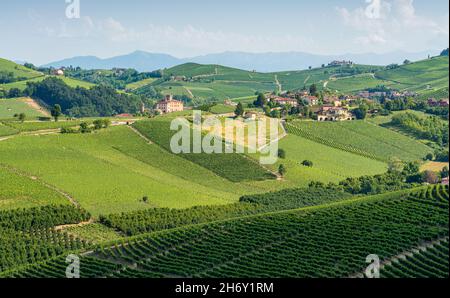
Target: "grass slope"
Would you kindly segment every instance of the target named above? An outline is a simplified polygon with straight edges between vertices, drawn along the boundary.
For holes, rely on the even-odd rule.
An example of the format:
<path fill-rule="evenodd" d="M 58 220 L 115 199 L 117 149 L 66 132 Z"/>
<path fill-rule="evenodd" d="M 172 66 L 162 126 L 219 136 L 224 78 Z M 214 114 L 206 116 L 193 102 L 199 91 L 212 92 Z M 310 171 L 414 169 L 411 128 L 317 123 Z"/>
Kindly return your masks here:
<path fill-rule="evenodd" d="M 13 99 L 0 99 L 0 119 L 5 118 L 12 118 L 16 114 L 25 113 L 28 118 L 34 118 L 46 115 L 44 111 L 30 105 L 28 102 L 31 99 L 23 98 L 15 98 Z"/>
<path fill-rule="evenodd" d="M 48 188 L 38 181 L 18 174 L 0 165 L 0 210 L 6 210 L 22 208 L 26 208 L 43 206 L 51 204 L 59 205 L 64 204 L 68 204 L 70 201 L 60 194 Z"/>
<path fill-rule="evenodd" d="M 409 138 L 403 135 L 382 127 L 363 121 L 333 122 L 315 122 L 295 121 L 288 124 L 288 131 L 293 134 L 298 135 L 323 144 L 360 155 L 383 161 L 388 161 L 392 158 L 395 157 L 405 161 L 421 160 L 427 153 L 433 151 L 429 147 L 419 142 Z"/>
<path fill-rule="evenodd" d="M 204 205 L 223 204 L 235 201 L 243 194 L 257 192 L 249 186 L 233 184 L 194 164 L 171 154 L 156 145 L 149 145 L 127 127 L 112 127 L 99 133 L 87 135 L 20 136 L 0 143 L 0 162 L 27 172 L 63 190 L 72 196 L 86 209 L 94 215 L 122 212 L 154 207 L 184 208 L 196 205 Z M 149 203 L 142 202 L 142 196 L 149 196 Z"/>
<path fill-rule="evenodd" d="M 25 67 L 8 60 L 0 58 L 0 71 L 5 72 L 12 72 L 16 78 L 24 78 L 29 79 L 37 77 L 42 76 L 42 73 L 36 71 Z"/>

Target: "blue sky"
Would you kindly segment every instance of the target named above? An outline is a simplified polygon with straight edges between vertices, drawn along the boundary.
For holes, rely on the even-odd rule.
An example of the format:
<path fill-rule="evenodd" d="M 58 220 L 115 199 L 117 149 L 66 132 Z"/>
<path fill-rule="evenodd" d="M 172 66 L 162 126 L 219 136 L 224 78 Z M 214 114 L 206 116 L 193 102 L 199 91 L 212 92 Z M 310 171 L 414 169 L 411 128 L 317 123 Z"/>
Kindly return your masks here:
<path fill-rule="evenodd" d="M 414 52 L 438 50 L 449 46 L 448 0 L 324 0 L 320 1 L 286 0 L 173 0 L 169 1 L 141 0 L 16 0 L 2 3 L 0 13 L 0 25 L 2 29 L 2 40 L 0 48 L 0 57 L 16 60 L 24 60 L 39 64 L 79 55 L 93 55 L 101 57 L 108 57 L 140 50 L 172 54 L 178 57 L 186 57 L 226 51 L 265 52 L 299 51 L 320 54 L 333 54 L 401 51 Z M 67 1 L 80 1 L 80 18 L 70 19 L 66 17 Z M 375 6 L 374 10 L 367 9 Z"/>

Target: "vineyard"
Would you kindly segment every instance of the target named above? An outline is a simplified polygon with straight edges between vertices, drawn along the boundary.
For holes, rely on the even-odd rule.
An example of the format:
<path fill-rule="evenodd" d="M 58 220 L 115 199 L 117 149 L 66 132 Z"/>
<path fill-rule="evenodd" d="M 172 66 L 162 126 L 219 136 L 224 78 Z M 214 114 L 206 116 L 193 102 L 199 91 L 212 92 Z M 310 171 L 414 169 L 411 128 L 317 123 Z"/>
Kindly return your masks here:
<path fill-rule="evenodd" d="M 128 213 L 116 214 L 101 217 L 100 220 L 103 224 L 109 227 L 120 230 L 128 235 L 134 235 L 179 227 L 182 226 L 202 223 L 230 218 L 235 218 L 243 216 L 266 212 L 293 209 L 307 206 L 311 206 L 333 201 L 341 200 L 350 196 L 349 194 L 334 189 L 312 188 L 307 188 L 303 189 L 292 189 L 258 195 L 243 196 L 238 203 L 219 206 L 198 206 L 187 209 L 172 209 L 164 208 L 150 209 Z"/>
<path fill-rule="evenodd" d="M 225 178 L 233 182 L 252 181 L 271 179 L 275 178 L 275 176 L 260 166 L 256 161 L 254 162 L 237 153 L 227 154 L 187 153 L 183 153 L 178 155 L 205 168 L 224 178 Z M 171 153 L 170 145 L 170 141 L 175 132 L 170 130 L 170 122 L 166 119 L 153 121 L 143 121 L 135 123 L 134 127 L 140 131 L 144 135 Z"/>
<path fill-rule="evenodd" d="M 448 278 L 449 274 L 449 243 L 447 238 L 445 241 L 440 242 L 432 247 L 424 250 L 416 250 L 412 255 L 407 255 L 402 259 L 397 260 L 388 265 L 384 266 L 381 270 L 381 277 L 388 278 L 413 278 L 417 277 L 422 278 Z"/>
<path fill-rule="evenodd" d="M 297 135 L 325 145 L 366 157 L 382 161 L 389 161 L 389 159 L 394 157 L 399 158 L 405 161 L 421 160 L 432 149 L 424 145 L 405 136 L 387 129 L 362 121 L 357 121 L 333 123 L 305 122 L 295 121 L 287 124 L 287 132 Z"/>
<path fill-rule="evenodd" d="M 81 264 L 82 276 L 90 277 L 274 277 L 346 277 L 365 270 L 366 266 L 365 259 L 368 254 L 377 254 L 382 261 L 391 259 L 425 242 L 448 237 L 448 187 L 431 186 L 407 191 L 402 191 L 367 197 L 356 197 L 293 210 L 259 214 L 172 229 L 133 237 L 127 241 L 121 240 L 100 247 L 93 253 L 83 256 Z M 44 277 L 48 271 L 50 277 L 62 277 L 64 273 L 64 259 L 53 259 L 47 262 L 9 272 L 6 276 L 27 277 Z M 443 257 L 445 250 L 435 246 L 440 252 L 420 255 L 420 264 L 438 262 L 440 268 L 448 265 Z M 406 272 L 410 276 L 422 276 L 420 271 L 412 269 Z"/>
<path fill-rule="evenodd" d="M 53 229 L 54 226 L 66 224 L 77 223 L 89 219 L 90 215 L 85 211 L 68 205 L 64 206 L 48 206 L 25 209 L 19 209 L 7 211 L 0 211 L 0 272 L 22 265 L 39 262 L 56 256 L 61 255 L 65 252 L 86 248 L 89 245 L 84 241 L 62 232 L 58 232 Z"/>

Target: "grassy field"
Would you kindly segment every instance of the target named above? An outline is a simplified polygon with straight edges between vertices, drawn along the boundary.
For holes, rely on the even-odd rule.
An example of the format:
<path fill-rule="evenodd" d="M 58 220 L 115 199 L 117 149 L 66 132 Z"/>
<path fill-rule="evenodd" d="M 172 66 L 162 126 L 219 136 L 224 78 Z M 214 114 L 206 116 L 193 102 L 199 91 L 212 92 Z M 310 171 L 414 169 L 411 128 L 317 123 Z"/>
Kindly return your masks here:
<path fill-rule="evenodd" d="M 288 184 L 302 186 L 306 186 L 308 181 L 337 182 L 341 181 L 349 177 L 357 177 L 365 175 L 372 175 L 384 173 L 387 169 L 387 164 L 385 163 L 330 147 L 295 135 L 289 135 L 279 142 L 279 147 L 285 150 L 286 154 L 286 159 L 279 159 L 277 164 L 272 169 L 277 169 L 279 164 L 284 164 L 287 169 L 287 172 L 284 183 Z M 309 160 L 313 162 L 313 167 L 307 167 L 300 164 L 305 160 Z"/>
<path fill-rule="evenodd" d="M 252 186 L 232 183 L 193 163 L 167 152 L 156 145 L 149 145 L 127 127 L 113 127 L 99 133 L 87 135 L 22 136 L 5 141 L 0 144 L 0 162 L 27 172 L 65 191 L 75 198 L 82 206 L 95 215 L 102 213 L 114 213 L 154 207 L 163 207 L 182 208 L 199 205 L 223 204 L 236 201 L 240 195 L 264 190 L 263 188 L 255 190 Z M 149 203 L 142 202 L 143 196 L 149 196 Z"/>
<path fill-rule="evenodd" d="M 34 118 L 49 115 L 46 111 L 31 104 L 31 99 L 27 98 L 15 98 L 11 99 L 0 99 L 0 119 L 5 118 L 12 118 L 16 114 L 25 113 L 28 118 Z"/>
<path fill-rule="evenodd" d="M 11 127 L 5 125 L 0 122 L 0 137 L 5 136 L 13 135 L 19 132 L 15 129 Z"/>
<path fill-rule="evenodd" d="M 450 168 L 450 166 L 448 162 L 437 162 L 429 161 L 421 166 L 420 170 L 422 171 L 426 171 L 427 170 L 435 172 L 439 172 L 445 167 Z"/>
<path fill-rule="evenodd" d="M 126 85 L 126 89 L 129 90 L 134 90 L 140 88 L 149 84 L 150 84 L 156 80 L 155 78 L 148 78 L 137 82 L 131 83 Z"/>
<path fill-rule="evenodd" d="M 92 243 L 96 243 L 107 242 L 119 239 L 124 236 L 114 230 L 103 225 L 98 223 L 91 223 L 91 224 L 80 226 L 70 227 L 63 230 L 69 234 Z"/>
<path fill-rule="evenodd" d="M 363 121 L 331 122 L 311 122 L 295 121 L 288 124 L 288 132 L 298 135 L 326 145 L 378 160 L 385 161 L 395 157 L 405 161 L 421 160 L 426 154 L 432 151 L 430 148 L 423 144 L 391 130 Z"/>
<path fill-rule="evenodd" d="M 57 122 L 53 121 L 28 121 L 24 122 L 14 121 L 4 121 L 3 124 L 21 132 L 30 132 L 42 130 L 50 130 L 64 128 L 72 127 L 76 127 L 80 125 L 80 123 L 85 122 L 89 124 L 92 123 L 92 119 L 86 119 L 84 120 L 72 120 L 68 121 L 64 120 L 61 120 Z"/>
<path fill-rule="evenodd" d="M 0 84 L 0 89 L 6 90 L 7 91 L 13 88 L 17 88 L 18 89 L 23 90 L 27 87 L 27 83 L 30 82 L 38 82 L 42 81 L 46 78 L 51 77 L 55 77 L 60 79 L 64 81 L 68 86 L 73 87 L 91 88 L 91 87 L 95 86 L 95 84 L 67 77 L 57 76 L 50 76 L 46 75 L 44 76 L 38 77 L 26 80 L 5 84 Z"/>
<path fill-rule="evenodd" d="M 0 71 L 7 72 L 12 72 L 15 78 L 22 78 L 29 79 L 37 77 L 44 75 L 43 74 L 34 70 L 25 67 L 8 60 L 0 58 Z"/>
<path fill-rule="evenodd" d="M 5 210 L 43 206 L 51 204 L 59 205 L 63 204 L 67 204 L 70 202 L 64 196 L 45 186 L 39 181 L 19 174 L 0 165 L 0 180 L 1 184 L 0 191 L 0 211 Z"/>
<path fill-rule="evenodd" d="M 212 107 L 210 111 L 214 114 L 221 114 L 232 113 L 235 111 L 236 107 L 222 104 L 217 104 Z"/>

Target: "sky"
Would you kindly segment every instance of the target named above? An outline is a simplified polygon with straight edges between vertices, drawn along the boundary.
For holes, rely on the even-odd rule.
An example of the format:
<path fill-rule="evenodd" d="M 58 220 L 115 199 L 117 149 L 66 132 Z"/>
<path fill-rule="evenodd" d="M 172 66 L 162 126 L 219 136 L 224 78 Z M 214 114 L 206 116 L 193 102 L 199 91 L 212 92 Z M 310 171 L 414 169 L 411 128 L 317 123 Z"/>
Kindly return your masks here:
<path fill-rule="evenodd" d="M 141 50 L 156 53 L 166 53 L 181 58 L 228 51 L 255 52 L 285 52 L 294 51 L 328 55 L 352 53 L 382 53 L 395 51 L 416 52 L 446 49 L 449 43 L 449 2 L 445 0 L 242 0 L 173 0 L 169 1 L 155 0 L 16 0 L 3 2 L 0 7 L 0 26 L 1 30 L 0 57 L 14 60 L 27 61 L 38 65 L 75 56 L 92 55 L 105 58 Z"/>

